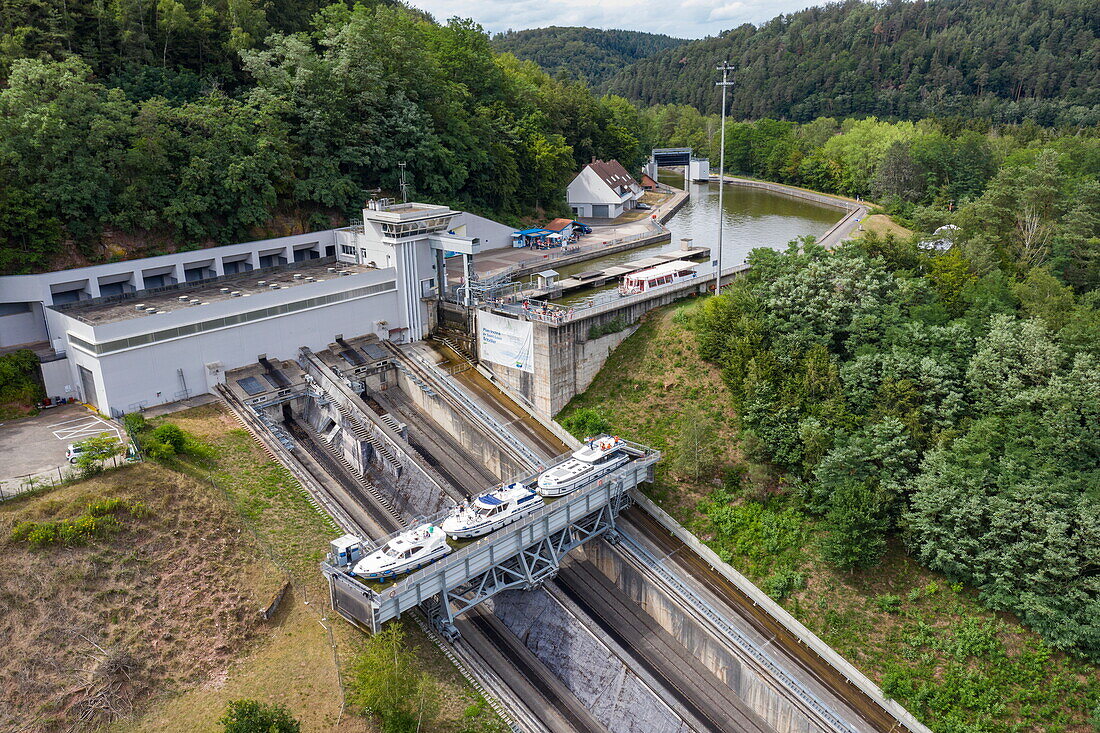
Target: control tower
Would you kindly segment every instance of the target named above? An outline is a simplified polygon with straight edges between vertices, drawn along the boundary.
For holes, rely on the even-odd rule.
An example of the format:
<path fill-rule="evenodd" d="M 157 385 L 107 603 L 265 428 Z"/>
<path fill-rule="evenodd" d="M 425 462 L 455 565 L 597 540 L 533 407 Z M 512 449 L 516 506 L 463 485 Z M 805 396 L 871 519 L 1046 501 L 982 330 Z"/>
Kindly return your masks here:
<path fill-rule="evenodd" d="M 456 235 L 452 230 L 452 220 L 461 213 L 446 206 L 414 202 L 396 203 L 388 199 L 370 200 L 363 212 L 363 226 L 338 230 L 336 259 L 385 269 L 394 268 L 407 330 L 403 340 L 412 341 L 423 339 L 429 330 L 428 304 L 440 297 L 440 287 L 446 287 L 446 253 L 456 253 L 462 255 L 463 278 L 469 279 L 473 271 L 473 256 L 479 249 L 479 238 Z"/>

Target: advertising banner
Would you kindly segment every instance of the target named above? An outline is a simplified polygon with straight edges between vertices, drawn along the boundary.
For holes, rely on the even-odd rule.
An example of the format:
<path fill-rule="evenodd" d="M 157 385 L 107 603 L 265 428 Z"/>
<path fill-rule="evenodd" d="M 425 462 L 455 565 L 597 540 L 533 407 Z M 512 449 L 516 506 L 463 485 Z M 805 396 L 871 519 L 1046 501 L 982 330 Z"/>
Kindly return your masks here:
<path fill-rule="evenodd" d="M 481 359 L 500 365 L 518 369 L 533 374 L 533 326 L 531 322 L 503 317 L 484 311 L 478 311 L 479 354 Z"/>

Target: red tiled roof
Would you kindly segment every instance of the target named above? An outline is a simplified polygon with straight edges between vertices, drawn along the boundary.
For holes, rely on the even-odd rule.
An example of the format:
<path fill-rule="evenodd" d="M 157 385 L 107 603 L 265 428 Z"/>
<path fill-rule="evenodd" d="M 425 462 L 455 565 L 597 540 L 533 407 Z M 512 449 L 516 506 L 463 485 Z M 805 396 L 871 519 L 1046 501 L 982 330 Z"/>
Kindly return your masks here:
<path fill-rule="evenodd" d="M 587 165 L 608 185 L 616 190 L 637 183 L 622 165 L 616 160 L 607 161 L 595 160 Z"/>
<path fill-rule="evenodd" d="M 560 232 L 568 226 L 574 223 L 574 219 L 564 218 L 556 218 L 545 225 L 545 229 L 554 232 Z"/>

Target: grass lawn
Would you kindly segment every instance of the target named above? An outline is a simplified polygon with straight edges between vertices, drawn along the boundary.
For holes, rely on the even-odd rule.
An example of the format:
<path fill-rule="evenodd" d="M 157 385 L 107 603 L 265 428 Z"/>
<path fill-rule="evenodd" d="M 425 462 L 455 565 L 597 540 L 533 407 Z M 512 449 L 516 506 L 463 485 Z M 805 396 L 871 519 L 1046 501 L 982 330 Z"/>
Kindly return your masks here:
<path fill-rule="evenodd" d="M 914 232 L 894 222 L 892 218 L 885 214 L 873 214 L 863 219 L 860 224 L 860 229 L 854 233 L 855 239 L 864 236 L 867 232 L 872 232 L 882 237 L 889 233 L 893 234 L 900 239 L 910 237 Z"/>
<path fill-rule="evenodd" d="M 216 450 L 216 461 L 205 465 L 185 459 L 168 468 L 151 462 L 111 472 L 97 478 L 0 505 L 4 572 L 0 574 L 0 623 L 6 639 L 14 639 L 0 661 L 5 678 L 25 678 L 0 694 L 0 729 L 20 729 L 37 716 L 41 723 L 25 730 L 65 730 L 79 714 L 76 704 L 101 665 L 92 641 L 111 652 L 122 650 L 137 660 L 136 681 L 123 686 L 127 698 L 113 704 L 123 716 L 109 727 L 116 731 L 215 731 L 229 700 L 246 698 L 285 705 L 307 731 L 373 731 L 373 723 L 345 699 L 341 684 L 367 637 L 331 611 L 318 563 L 338 530 L 310 504 L 293 477 L 258 448 L 249 434 L 217 404 L 170 415 L 168 419 Z M 17 521 L 74 518 L 93 498 L 139 499 L 152 510 L 147 518 L 122 517 L 120 532 L 82 547 L 43 551 L 6 538 Z M 418 664 L 439 686 L 443 707 L 434 731 L 496 730 L 500 721 L 417 626 L 410 621 L 407 634 Z M 290 578 L 291 587 L 273 620 L 263 622 L 258 615 Z M 86 669 L 66 670 L 65 654 L 88 658 Z M 33 657 L 36 664 L 17 669 L 15 665 Z M 27 585 L 26 577 L 42 578 L 42 584 Z"/>
<path fill-rule="evenodd" d="M 273 462 L 257 447 L 252 438 L 220 405 L 210 405 L 171 415 L 169 420 L 219 450 L 218 464 L 207 474 L 222 488 L 249 528 L 257 555 L 270 554 L 292 577 L 294 594 L 288 597 L 279 628 L 270 643 L 242 660 L 212 683 L 170 700 L 136 726 L 137 730 L 163 730 L 167 720 L 180 731 L 208 728 L 231 699 L 244 697 L 283 703 L 303 722 L 303 730 L 373 730 L 372 724 L 346 701 L 341 686 L 367 637 L 330 610 L 326 583 L 318 568 L 329 541 L 341 533 L 330 520 L 311 505 L 301 487 L 281 465 Z M 439 687 L 443 706 L 434 730 L 445 731 L 490 730 L 499 727 L 499 720 L 414 622 L 405 621 L 405 628 L 420 670 L 429 674 Z"/>
<path fill-rule="evenodd" d="M 619 435 L 666 450 L 652 494 L 658 503 L 900 702 L 935 731 L 1095 731 L 1100 721 L 1089 722 L 1100 701 L 1100 669 L 1049 649 L 1040 638 L 1009 616 L 984 610 L 971 591 L 917 565 L 896 542 L 879 568 L 853 573 L 836 572 L 821 561 L 815 548 L 820 531 L 814 518 L 806 515 L 781 491 L 761 503 L 740 488 L 739 471 L 744 469 L 737 447 L 736 417 L 718 368 L 698 358 L 694 334 L 689 329 L 691 310 L 702 301 L 692 300 L 648 313 L 643 325 L 614 352 L 589 389 L 564 408 L 559 419 L 582 407 L 597 407 Z M 699 481 L 674 473 L 679 440 L 687 425 L 701 416 L 718 422 L 720 465 Z"/>

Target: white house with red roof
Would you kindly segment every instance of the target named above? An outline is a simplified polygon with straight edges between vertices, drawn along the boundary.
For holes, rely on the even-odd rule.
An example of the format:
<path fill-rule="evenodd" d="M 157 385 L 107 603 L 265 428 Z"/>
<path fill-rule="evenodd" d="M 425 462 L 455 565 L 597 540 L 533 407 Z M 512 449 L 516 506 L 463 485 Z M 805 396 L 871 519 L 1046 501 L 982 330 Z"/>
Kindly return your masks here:
<path fill-rule="evenodd" d="M 642 187 L 617 160 L 606 161 L 594 160 L 585 166 L 567 187 L 567 201 L 574 214 L 579 217 L 600 218 L 615 218 L 635 208 L 644 191 Z"/>

